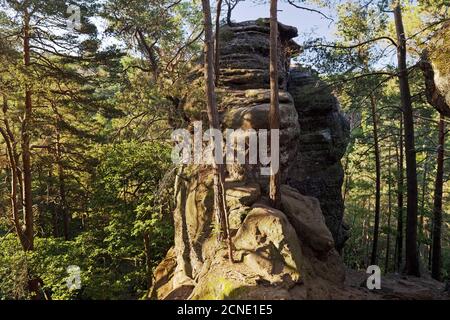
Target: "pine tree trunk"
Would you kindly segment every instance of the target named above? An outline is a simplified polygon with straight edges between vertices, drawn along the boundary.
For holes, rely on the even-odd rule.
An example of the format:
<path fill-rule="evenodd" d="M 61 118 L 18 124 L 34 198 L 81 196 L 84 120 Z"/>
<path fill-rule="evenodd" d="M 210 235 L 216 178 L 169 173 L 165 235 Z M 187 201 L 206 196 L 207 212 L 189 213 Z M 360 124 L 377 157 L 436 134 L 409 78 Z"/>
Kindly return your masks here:
<path fill-rule="evenodd" d="M 60 138 L 59 127 L 59 120 L 56 127 L 56 159 L 58 171 L 58 175 L 59 201 L 59 211 L 60 215 L 63 219 L 63 228 L 64 238 L 67 242 L 70 238 L 70 218 L 67 206 L 66 196 L 65 177 L 64 170 L 62 162 L 62 151 Z"/>
<path fill-rule="evenodd" d="M 442 208 L 443 186 L 444 164 L 445 142 L 445 118 L 441 113 L 439 127 L 439 145 L 437 161 L 437 170 L 435 184 L 434 204 L 433 213 L 433 234 L 432 257 L 432 277 L 439 281 L 443 280 L 441 272 L 442 266 L 441 238 L 442 232 Z"/>
<path fill-rule="evenodd" d="M 445 144 L 445 114 L 449 108 L 443 93 L 437 87 L 435 81 L 435 74 L 426 49 L 423 53 L 420 65 L 424 75 L 426 90 L 426 96 L 428 101 L 434 108 L 438 110 L 440 114 L 439 131 L 439 145 L 437 161 L 437 170 L 435 184 L 435 191 L 433 209 L 433 217 L 430 229 L 430 236 L 431 240 L 428 253 L 428 268 L 431 269 L 432 277 L 437 280 L 442 280 L 442 273 L 441 275 L 442 263 L 441 241 L 442 233 L 442 205 L 443 183 L 444 166 Z"/>
<path fill-rule="evenodd" d="M 54 238 L 58 238 L 59 236 L 59 218 L 58 211 L 56 207 L 56 206 L 50 204 L 50 198 L 53 193 L 53 189 L 51 184 L 53 179 L 53 175 L 52 171 L 54 166 L 50 166 L 48 174 L 48 178 L 47 178 L 49 182 L 47 185 L 47 206 L 50 210 L 51 207 L 52 215 L 52 233 Z M 50 154 L 50 149 L 49 151 L 49 156 Z"/>
<path fill-rule="evenodd" d="M 214 81 L 214 44 L 212 28 L 211 10 L 209 0 L 202 0 L 203 13 L 204 17 L 205 38 L 204 57 L 204 68 L 206 87 L 206 96 L 209 122 L 212 129 L 220 130 L 220 125 Z M 226 204 L 225 181 L 225 169 L 223 162 L 218 164 L 216 160 L 214 162 L 214 204 L 216 215 L 216 221 L 220 229 L 219 239 L 228 239 L 229 258 L 231 262 L 233 260 L 231 237 L 229 230 L 228 218 Z"/>
<path fill-rule="evenodd" d="M 24 219 L 25 221 L 25 234 L 27 241 L 26 251 L 33 250 L 34 246 L 33 206 L 32 191 L 32 176 L 31 161 L 30 142 L 31 138 L 32 104 L 32 92 L 29 83 L 25 83 L 25 109 L 22 124 L 22 148 L 23 182 Z M 27 70 L 31 64 L 30 51 L 30 18 L 27 10 L 24 15 L 24 26 L 23 30 L 24 40 L 23 39 L 24 61 L 25 69 Z"/>
<path fill-rule="evenodd" d="M 232 12 L 233 8 L 232 7 L 231 0 L 227 1 L 226 0 L 227 8 L 227 15 L 226 19 L 227 23 L 228 26 L 232 26 L 232 22 L 231 20 L 232 16 Z"/>
<path fill-rule="evenodd" d="M 28 242 L 24 233 L 20 222 L 19 213 L 18 191 L 17 189 L 19 172 L 16 164 L 13 149 L 10 138 L 6 132 L 0 126 L 0 133 L 3 137 L 5 141 L 10 170 L 11 178 L 11 191 L 10 195 L 11 201 L 12 221 L 14 225 L 15 230 L 19 240 L 24 250 L 27 250 Z"/>
<path fill-rule="evenodd" d="M 11 202 L 12 220 L 16 233 L 23 249 L 26 251 L 28 247 L 28 243 L 20 221 L 19 212 L 19 205 L 22 201 L 22 197 L 20 195 L 20 188 L 17 187 L 21 183 L 19 165 L 19 157 L 15 145 L 15 140 L 7 119 L 8 105 L 7 97 L 3 94 L 3 105 L 2 109 L 4 117 L 5 130 L 0 126 L 0 135 L 4 137 L 10 170 L 11 188 L 10 197 Z"/>
<path fill-rule="evenodd" d="M 221 12 L 223 0 L 217 0 L 216 20 L 215 23 L 215 65 L 214 63 L 215 71 L 215 82 L 216 86 L 218 86 L 220 78 L 220 22 Z"/>
<path fill-rule="evenodd" d="M 346 200 L 350 190 L 351 178 L 350 174 L 348 174 L 348 169 L 349 163 L 348 154 L 345 159 L 345 163 L 344 170 L 345 177 L 343 190 L 343 203 L 346 203 Z"/>
<path fill-rule="evenodd" d="M 404 202 L 403 198 L 404 192 L 403 193 L 404 185 L 404 155 L 403 132 L 403 120 L 402 115 L 400 119 L 399 139 L 399 143 L 397 151 L 397 156 L 398 164 L 397 162 L 398 174 L 397 197 L 397 225 L 396 248 L 396 271 L 400 273 L 403 261 L 403 210 Z"/>
<path fill-rule="evenodd" d="M 391 228 L 392 206 L 392 197 L 391 193 L 392 189 L 391 163 L 391 149 L 389 146 L 388 157 L 388 168 L 389 172 L 388 189 L 388 215 L 387 236 L 386 247 L 385 268 L 385 273 L 388 273 L 389 271 L 390 248 L 391 244 L 390 245 L 391 239 Z"/>
<path fill-rule="evenodd" d="M 278 20 L 277 16 L 278 10 L 277 8 L 278 4 L 278 0 L 271 0 L 270 11 L 270 82 L 271 100 L 269 118 L 270 130 L 279 130 L 280 126 L 279 95 L 278 70 Z M 270 188 L 269 196 L 272 206 L 277 209 L 280 209 L 281 205 L 280 182 L 280 174 L 279 169 L 276 173 L 272 171 L 274 165 L 271 165 Z M 273 150 L 271 150 L 272 159 L 275 157 L 279 157 L 279 154 L 274 154 Z M 271 140 L 273 137 L 271 134 Z"/>
<path fill-rule="evenodd" d="M 418 228 L 419 234 L 418 249 L 421 257 L 425 257 L 426 253 L 426 249 L 424 248 L 423 243 L 425 237 L 424 226 L 425 228 L 424 224 L 425 206 L 427 189 L 428 167 L 428 154 L 427 152 L 424 162 L 424 170 L 422 179 L 421 194 L 421 206 L 419 224 L 419 230 Z"/>
<path fill-rule="evenodd" d="M 364 239 L 364 250 L 365 250 L 364 254 L 365 260 L 365 264 L 366 266 L 370 265 L 369 257 L 371 242 L 370 236 L 371 220 L 370 215 L 368 215 L 367 222 L 367 226 Z M 368 200 L 367 212 L 371 212 L 372 210 L 372 206 L 371 197 L 369 197 Z"/>
<path fill-rule="evenodd" d="M 152 268 L 151 253 L 151 245 L 150 234 L 146 231 L 143 236 L 144 244 L 145 259 L 146 263 L 147 279 L 147 289 L 149 290 L 152 288 L 153 282 Z"/>
<path fill-rule="evenodd" d="M 417 245 L 418 199 L 417 169 L 415 143 L 413 112 L 407 66 L 407 54 L 406 39 L 402 17 L 401 5 L 397 1 L 394 11 L 396 29 L 398 41 L 398 74 L 400 85 L 400 90 L 404 121 L 404 125 L 406 157 L 407 191 L 407 209 L 406 232 L 405 273 L 408 275 L 420 276 L 419 263 Z"/>
<path fill-rule="evenodd" d="M 377 265 L 377 254 L 378 246 L 379 230 L 380 220 L 381 186 L 381 174 L 380 153 L 378 137 L 378 129 L 377 116 L 376 103 L 375 99 L 372 94 L 370 98 L 372 114 L 373 122 L 374 149 L 375 156 L 376 176 L 376 182 L 375 205 L 375 214 L 374 225 L 373 238 L 371 260 L 371 265 Z"/>

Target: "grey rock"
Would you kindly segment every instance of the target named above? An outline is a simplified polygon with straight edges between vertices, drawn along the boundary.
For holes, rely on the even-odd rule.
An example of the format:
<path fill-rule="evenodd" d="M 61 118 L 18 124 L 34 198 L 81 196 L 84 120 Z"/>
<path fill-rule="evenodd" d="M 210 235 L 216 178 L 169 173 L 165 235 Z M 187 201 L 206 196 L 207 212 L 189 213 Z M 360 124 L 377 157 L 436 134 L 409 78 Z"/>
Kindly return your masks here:
<path fill-rule="evenodd" d="M 350 125 L 344 114 L 340 110 L 339 104 L 327 85 L 319 80 L 312 74 L 300 68 L 294 68 L 290 73 L 288 89 L 294 99 L 299 121 L 301 135 L 298 146 L 299 150 L 295 163 L 290 169 L 288 183 L 305 195 L 316 197 L 320 202 L 321 208 L 328 227 L 332 233 L 337 249 L 340 250 L 348 237 L 346 224 L 343 222 L 344 208 L 341 192 L 344 174 L 340 160 L 344 156 L 350 137 Z"/>

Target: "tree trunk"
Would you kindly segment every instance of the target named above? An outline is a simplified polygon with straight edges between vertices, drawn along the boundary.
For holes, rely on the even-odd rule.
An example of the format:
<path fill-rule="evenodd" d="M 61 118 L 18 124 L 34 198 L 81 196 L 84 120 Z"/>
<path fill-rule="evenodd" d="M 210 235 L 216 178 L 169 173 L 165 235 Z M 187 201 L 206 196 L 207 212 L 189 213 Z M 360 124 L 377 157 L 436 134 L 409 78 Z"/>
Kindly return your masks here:
<path fill-rule="evenodd" d="M 25 221 L 25 234 L 27 241 L 25 251 L 33 250 L 34 244 L 33 216 L 32 181 L 31 161 L 30 142 L 31 138 L 32 104 L 32 93 L 29 82 L 25 84 L 25 109 L 22 122 L 22 148 L 23 182 L 24 219 Z M 31 64 L 30 53 L 30 18 L 27 10 L 24 15 L 24 26 L 23 31 L 24 41 L 23 39 L 24 61 L 25 69 L 27 70 Z"/>
<path fill-rule="evenodd" d="M 376 176 L 376 182 L 375 205 L 375 214 L 374 225 L 373 238 L 371 260 L 371 265 L 377 265 L 377 257 L 378 243 L 379 233 L 380 217 L 381 195 L 381 174 L 380 153 L 378 137 L 378 129 L 377 116 L 376 103 L 375 99 L 372 94 L 370 98 L 372 114 L 373 122 L 374 149 L 375 156 Z"/>
<path fill-rule="evenodd" d="M 204 17 L 205 36 L 204 57 L 204 70 L 206 86 L 206 96 L 209 122 L 212 129 L 220 130 L 220 125 L 214 81 L 214 44 L 212 28 L 211 10 L 209 0 L 202 0 L 203 13 Z M 225 168 L 222 162 L 217 164 L 216 157 L 214 157 L 214 203 L 217 223 L 220 229 L 219 239 L 224 239 L 225 237 L 228 241 L 229 257 L 230 261 L 233 261 L 231 237 L 229 230 L 228 218 L 226 204 L 226 195 L 224 187 L 225 181 Z M 216 142 L 216 149 L 217 147 L 217 140 Z"/>
<path fill-rule="evenodd" d="M 430 244 L 428 250 L 428 270 L 430 270 L 431 272 L 432 266 L 432 250 L 433 234 L 433 230 L 434 226 L 432 221 L 430 227 Z"/>
<path fill-rule="evenodd" d="M 392 194 L 391 196 L 392 186 L 391 165 L 391 149 L 389 146 L 388 157 L 388 168 L 389 172 L 388 185 L 388 215 L 387 236 L 386 247 L 385 268 L 385 273 L 388 273 L 389 271 L 390 248 L 391 225 L 392 209 Z"/>
<path fill-rule="evenodd" d="M 344 172 L 345 176 L 343 190 L 343 203 L 346 203 L 347 196 L 349 192 L 349 186 L 351 181 L 350 176 L 348 173 L 349 160 L 347 155 L 345 158 Z"/>
<path fill-rule="evenodd" d="M 63 226 L 64 238 L 67 242 L 70 238 L 70 218 L 68 210 L 66 198 L 64 169 L 62 163 L 62 154 L 60 137 L 59 128 L 59 120 L 56 126 L 56 159 L 58 171 L 58 177 L 59 199 L 59 214 L 63 219 Z"/>
<path fill-rule="evenodd" d="M 437 170 L 435 184 L 434 206 L 433 211 L 433 234 L 432 257 L 432 277 L 439 281 L 443 280 L 441 272 L 442 266 L 441 240 L 442 230 L 442 207 L 443 187 L 444 165 L 445 139 L 445 117 L 441 113 L 439 127 L 439 142 L 437 162 Z"/>
<path fill-rule="evenodd" d="M 426 49 L 423 53 L 420 65 L 424 75 L 426 90 L 426 96 L 428 101 L 434 108 L 438 110 L 440 114 L 439 131 L 439 145 L 437 163 L 437 171 L 435 183 L 435 192 L 433 208 L 433 217 L 430 232 L 431 243 L 430 243 L 428 255 L 428 268 L 431 269 L 433 278 L 440 280 L 442 276 L 441 272 L 442 264 L 441 248 L 442 208 L 443 177 L 444 167 L 445 137 L 445 116 L 449 114 L 450 109 L 446 101 L 445 96 L 437 87 L 435 81 L 435 74 Z"/>
<path fill-rule="evenodd" d="M 397 201 L 397 208 L 398 212 L 397 221 L 396 251 L 396 271 L 400 272 L 402 266 L 403 260 L 403 205 L 404 173 L 404 157 L 403 134 L 403 120 L 401 116 L 400 120 L 399 139 L 399 144 L 397 150 L 397 166 L 398 170 Z"/>
<path fill-rule="evenodd" d="M 400 90 L 404 121 L 405 145 L 406 155 L 407 191 L 407 209 L 406 232 L 405 273 L 408 275 L 420 276 L 419 263 L 417 245 L 417 230 L 418 208 L 418 194 L 417 171 L 415 143 L 414 126 L 413 112 L 409 82 L 407 64 L 407 54 L 406 39 L 402 17 L 401 5 L 397 1 L 394 10 L 395 22 L 398 41 L 398 74 L 400 85 Z"/>
<path fill-rule="evenodd" d="M 216 20 L 215 23 L 215 65 L 214 63 L 215 69 L 215 82 L 216 86 L 218 86 L 220 78 L 220 22 L 221 12 L 223 0 L 217 0 Z"/>
<path fill-rule="evenodd" d="M 364 245 L 365 249 L 365 255 L 364 253 L 365 260 L 365 264 L 366 266 L 370 265 L 369 256 L 371 241 L 370 236 L 371 220 L 370 215 L 368 215 L 367 224 L 366 234 L 365 239 Z M 369 214 L 372 210 L 372 206 L 371 197 L 369 197 L 368 200 L 368 207 L 367 212 L 369 212 Z"/>
<path fill-rule="evenodd" d="M 427 189 L 428 167 L 428 154 L 427 152 L 425 157 L 424 164 L 424 170 L 422 179 L 421 194 L 421 206 L 419 224 L 419 230 L 418 228 L 419 234 L 418 249 L 421 257 L 425 257 L 426 253 L 425 249 L 422 244 L 423 244 L 425 238 L 425 234 L 424 230 L 425 228 L 424 224 L 425 206 Z"/>
<path fill-rule="evenodd" d="M 49 170 L 48 175 L 47 192 L 47 208 L 51 209 L 52 215 L 52 231 L 54 239 L 59 237 L 59 224 L 58 217 L 59 219 L 58 211 L 56 207 L 53 203 L 51 205 L 50 202 L 50 198 L 54 191 L 52 185 L 50 185 L 51 181 L 52 181 L 53 175 L 52 171 L 54 166 L 50 166 Z M 50 151 L 49 149 L 49 153 L 50 155 Z"/>
<path fill-rule="evenodd" d="M 226 0 L 227 8 L 227 15 L 226 19 L 227 23 L 228 26 L 232 26 L 232 20 L 231 22 L 233 7 L 231 1 L 233 0 L 228 0 L 227 2 Z"/>
<path fill-rule="evenodd" d="M 11 191 L 10 196 L 11 200 L 12 222 L 13 220 L 15 230 L 21 244 L 24 250 L 27 250 L 28 246 L 28 242 L 22 228 L 20 221 L 19 215 L 18 194 L 17 190 L 18 178 L 18 169 L 16 164 L 12 146 L 10 138 L 4 130 L 0 126 L 0 133 L 3 137 L 5 141 L 6 147 L 9 163 L 11 178 Z"/>
<path fill-rule="evenodd" d="M 150 236 L 148 232 L 145 232 L 143 236 L 144 240 L 144 247 L 146 264 L 147 276 L 147 288 L 149 291 L 152 287 L 153 282 L 152 273 L 151 252 L 151 245 Z"/>
<path fill-rule="evenodd" d="M 18 191 L 18 184 L 21 183 L 19 165 L 19 157 L 16 150 L 15 145 L 15 140 L 7 119 L 8 103 L 7 99 L 5 95 L 3 95 L 3 109 L 5 129 L 4 131 L 0 126 L 0 135 L 4 137 L 5 142 L 11 177 L 11 190 L 10 197 L 11 203 L 12 219 L 16 233 L 21 244 L 23 249 L 27 250 L 28 246 L 28 242 L 25 234 L 22 228 L 19 215 L 19 203 L 21 203 L 20 188 Z"/>
<path fill-rule="evenodd" d="M 271 100 L 269 118 L 270 130 L 279 130 L 280 126 L 279 95 L 278 70 L 278 27 L 277 10 L 278 0 L 271 0 L 270 13 L 270 82 Z M 277 172 L 273 172 L 273 166 L 271 163 L 270 188 L 269 196 L 272 206 L 277 209 L 280 209 L 281 205 L 280 182 L 280 174 L 279 169 Z M 274 155 L 273 149 L 271 152 L 272 159 L 275 157 L 279 157 L 279 154 Z M 271 139 L 274 137 L 271 133 Z"/>

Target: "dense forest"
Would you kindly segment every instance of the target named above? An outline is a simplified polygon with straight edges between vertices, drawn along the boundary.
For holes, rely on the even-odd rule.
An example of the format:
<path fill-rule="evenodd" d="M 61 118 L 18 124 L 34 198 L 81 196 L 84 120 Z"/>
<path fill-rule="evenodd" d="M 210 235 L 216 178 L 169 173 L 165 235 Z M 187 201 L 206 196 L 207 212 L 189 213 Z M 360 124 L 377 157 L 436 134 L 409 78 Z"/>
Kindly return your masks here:
<path fill-rule="evenodd" d="M 252 1 L 268 10 L 266 16 L 250 25 L 235 20 L 232 15 L 249 0 L 102 0 L 0 0 L 0 300 L 21 299 L 145 299 L 161 297 L 152 290 L 161 277 L 161 262 L 187 243 L 207 242 L 208 236 L 193 238 L 180 236 L 176 212 L 182 216 L 180 184 L 193 182 L 198 177 L 207 184 L 214 202 L 209 236 L 223 248 L 226 259 L 220 262 L 223 267 L 242 264 L 239 247 L 243 240 L 240 224 L 252 214 L 240 212 L 237 223 L 229 191 L 230 167 L 216 161 L 200 169 L 173 161 L 174 129 L 193 130 L 192 121 L 199 120 L 211 128 L 224 129 L 226 108 L 234 103 L 250 104 L 250 98 L 267 103 L 267 129 L 281 129 L 281 154 L 286 137 L 286 106 L 294 95 L 295 103 L 334 99 L 339 102 L 339 110 L 329 114 L 339 120 L 344 113 L 350 131 L 338 148 L 325 146 L 338 155 L 326 169 L 320 168 L 325 176 L 341 170 L 343 178 L 336 177 L 337 195 L 314 194 L 316 185 L 288 183 L 293 171 L 274 171 L 254 188 L 275 212 L 291 212 L 289 197 L 301 199 L 284 185 L 289 184 L 302 194 L 318 198 L 329 229 L 314 241 L 289 218 L 302 243 L 338 252 L 347 270 L 365 273 L 368 266 L 378 265 L 384 275 L 400 275 L 444 283 L 450 280 L 450 183 L 447 133 L 450 116 L 450 3 L 446 0 L 322 0 Z M 300 36 L 276 17 L 280 3 L 295 15 L 304 11 L 333 28 L 332 40 L 323 35 L 303 33 L 301 19 L 297 26 Z M 320 137 L 305 134 L 322 111 L 298 110 L 299 132 L 288 139 L 309 144 L 299 150 L 322 164 L 320 149 L 325 143 L 307 139 L 330 139 L 322 129 Z M 236 34 L 256 38 L 267 32 L 263 42 L 245 40 L 249 50 L 264 57 L 266 70 L 246 66 L 256 62 L 244 59 L 231 49 Z M 307 74 L 313 85 L 297 97 L 293 90 L 294 74 Z M 191 271 L 185 271 L 196 284 L 201 283 L 203 260 L 197 268 L 190 253 Z M 343 219 L 337 230 L 327 214 L 342 205 Z M 78 270 L 79 285 L 70 286 L 71 270 Z M 291 60 L 279 60 L 287 46 Z M 198 287 L 192 297 L 219 297 L 199 294 Z M 330 234 L 332 245 L 320 244 Z M 270 275 L 272 285 L 282 283 Z M 281 167 L 294 160 L 281 160 Z M 303 255 L 310 253 L 301 244 Z M 231 77 L 239 73 L 239 81 Z M 286 73 L 292 80 L 283 80 Z"/>

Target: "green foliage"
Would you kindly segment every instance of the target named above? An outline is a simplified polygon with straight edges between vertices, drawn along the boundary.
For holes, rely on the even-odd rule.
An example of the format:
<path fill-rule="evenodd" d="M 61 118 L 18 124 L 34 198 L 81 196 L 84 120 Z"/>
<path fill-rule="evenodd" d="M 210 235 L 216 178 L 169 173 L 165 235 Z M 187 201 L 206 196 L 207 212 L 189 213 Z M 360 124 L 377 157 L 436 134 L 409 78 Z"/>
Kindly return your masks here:
<path fill-rule="evenodd" d="M 35 228 L 35 250 L 24 253 L 11 222 L 11 205 L 10 160 L 6 157 L 4 137 L 0 137 L 0 299 L 31 299 L 36 294 L 54 299 L 139 299 L 149 289 L 152 272 L 173 244 L 173 181 L 175 169 L 171 166 L 169 134 L 173 128 L 186 127 L 188 118 L 204 119 L 204 83 L 191 73 L 201 54 L 201 19 L 200 1 L 152 0 L 70 1 L 81 8 L 82 30 L 67 30 L 67 2 L 60 0 L 52 1 L 36 0 L 24 1 L 0 0 L 0 99 L 5 107 L 0 110 L 0 127 L 5 130 L 9 127 L 17 153 L 21 155 L 24 91 L 31 87 L 33 108 L 31 129 L 33 197 Z M 395 38 L 392 18 L 387 11 L 390 1 L 369 1 L 349 0 L 337 2 L 336 42 L 325 46 L 321 38 L 308 41 L 303 61 L 332 84 L 327 90 L 334 90 L 352 123 L 352 139 L 344 160 L 346 219 L 351 235 L 344 250 L 344 260 L 349 267 L 358 269 L 367 267 L 373 238 L 374 186 L 373 124 L 368 97 L 374 95 L 377 104 L 382 167 L 381 227 L 380 234 L 380 266 L 388 254 L 387 271 L 394 271 L 398 195 L 406 192 L 398 188 L 400 121 L 398 84 L 395 75 L 395 50 L 389 41 L 369 41 L 380 36 Z M 404 1 L 404 17 L 408 41 L 411 90 L 414 98 L 419 190 L 419 240 L 422 263 L 426 269 L 430 245 L 437 135 L 437 114 L 423 99 L 424 86 L 422 76 L 415 66 L 423 49 L 428 48 L 435 64 L 447 71 L 449 31 L 440 31 L 448 14 L 448 0 L 421 0 L 413 2 Z M 26 11 L 31 12 L 31 65 L 24 68 L 21 34 Z M 443 243 L 444 277 L 450 278 L 450 222 L 448 214 L 444 214 Z M 68 267 L 73 265 L 81 269 L 81 290 L 71 290 L 67 287 Z M 444 211 L 449 212 L 449 175 L 446 169 L 444 191 Z M 300 5 L 333 5 L 334 1 L 324 0 L 300 1 L 293 1 Z M 39 292 L 29 291 L 29 281 L 41 282 Z M 100 34 L 96 27 L 105 22 L 107 31 Z M 222 38 L 232 38 L 231 31 L 222 31 Z M 219 99 L 226 100 L 226 93 L 219 92 Z M 100 43 L 105 35 L 113 41 Z M 208 194 L 208 201 L 212 200 L 212 187 Z"/>
<path fill-rule="evenodd" d="M 173 243 L 172 211 L 174 206 L 172 190 L 174 171 L 171 167 L 170 146 L 166 142 L 172 125 L 182 126 L 182 111 L 179 105 L 186 91 L 186 73 L 199 51 L 199 10 L 196 2 L 174 2 L 168 10 L 168 1 L 70 1 L 81 8 L 82 29 L 78 30 L 67 29 L 67 3 L 63 1 L 25 1 L 22 6 L 18 1 L 0 0 L 0 52 L 2 59 L 0 70 L 0 98 L 8 107 L 0 111 L 0 127 L 6 131 L 8 125 L 18 153 L 21 149 L 24 90 L 26 86 L 32 87 L 32 128 L 31 132 L 32 156 L 33 204 L 35 208 L 35 250 L 25 254 L 18 243 L 11 221 L 9 159 L 4 156 L 5 141 L 0 137 L 0 179 L 0 299 L 32 298 L 27 281 L 40 280 L 45 292 L 54 299 L 133 299 L 141 297 L 149 288 L 152 271 Z M 30 17 L 31 66 L 23 67 L 23 43 L 18 40 L 28 10 Z M 81 270 L 82 290 L 69 292 L 65 283 L 69 265 L 78 265 Z M 150 70 L 154 67 L 143 45 L 155 43 L 155 61 L 160 77 L 156 79 Z M 116 46 L 101 46 L 100 39 L 103 35 L 114 38 Z M 135 47 L 135 37 L 138 28 L 145 38 Z M 108 30 L 100 35 L 97 28 L 103 22 L 108 23 Z M 106 20 L 100 21 L 99 14 Z"/>
<path fill-rule="evenodd" d="M 170 163 L 170 150 L 167 146 L 156 143 L 139 144 L 131 142 L 112 146 L 105 146 L 99 150 L 99 163 L 94 183 L 95 189 L 89 211 L 89 225 L 85 226 L 83 231 L 71 241 L 48 237 L 36 239 L 36 247 L 33 252 L 25 254 L 21 249 L 15 236 L 11 233 L 3 237 L 0 243 L 0 299 L 25 298 L 29 294 L 26 289 L 28 279 L 39 277 L 44 284 L 43 290 L 51 294 L 52 299 L 123 299 L 138 298 L 146 291 L 149 274 L 152 270 L 147 270 L 143 239 L 144 234 L 150 234 L 150 259 L 152 268 L 161 260 L 172 244 L 173 232 L 170 214 L 172 209 L 170 187 L 159 191 L 160 184 Z M 70 291 L 66 284 L 67 268 L 72 265 L 79 266 L 81 270 L 82 290 Z"/>
<path fill-rule="evenodd" d="M 392 41 L 397 41 L 389 1 L 366 2 L 357 0 L 348 0 L 338 6 L 337 37 L 334 43 L 326 44 L 320 39 L 312 39 L 306 44 L 312 58 L 306 64 L 313 66 L 332 84 L 344 110 L 350 118 L 352 129 L 352 138 L 344 162 L 346 176 L 343 191 L 346 207 L 345 220 L 349 224 L 351 234 L 344 251 L 345 262 L 350 268 L 364 269 L 368 266 L 373 238 L 375 203 L 375 166 L 373 130 L 373 118 L 371 113 L 370 96 L 374 97 L 377 110 L 378 133 L 381 156 L 381 219 L 378 257 L 380 266 L 387 272 L 395 271 L 394 262 L 397 255 L 397 220 L 399 212 L 403 210 L 403 228 L 406 221 L 406 179 L 403 184 L 403 189 L 399 189 L 399 152 L 401 111 L 396 66 L 396 51 Z M 416 3 L 404 1 L 403 6 L 404 23 L 408 39 L 409 79 L 414 105 L 414 109 L 419 192 L 419 228 L 418 237 L 421 262 L 426 271 L 428 264 L 431 239 L 434 183 L 436 168 L 437 121 L 440 115 L 424 99 L 424 83 L 422 75 L 416 64 L 423 50 L 427 48 L 435 62 L 448 61 L 443 57 L 449 53 L 445 45 L 446 31 L 440 31 L 449 15 L 442 1 L 420 1 Z M 443 243 L 443 253 L 444 265 L 448 265 L 450 258 L 448 254 L 449 218 L 444 213 Z M 446 170 L 444 189 L 444 212 L 449 210 L 448 203 L 449 177 Z M 398 208 L 397 200 L 398 194 L 403 194 L 403 208 Z M 444 167 L 450 166 L 447 160 Z"/>

